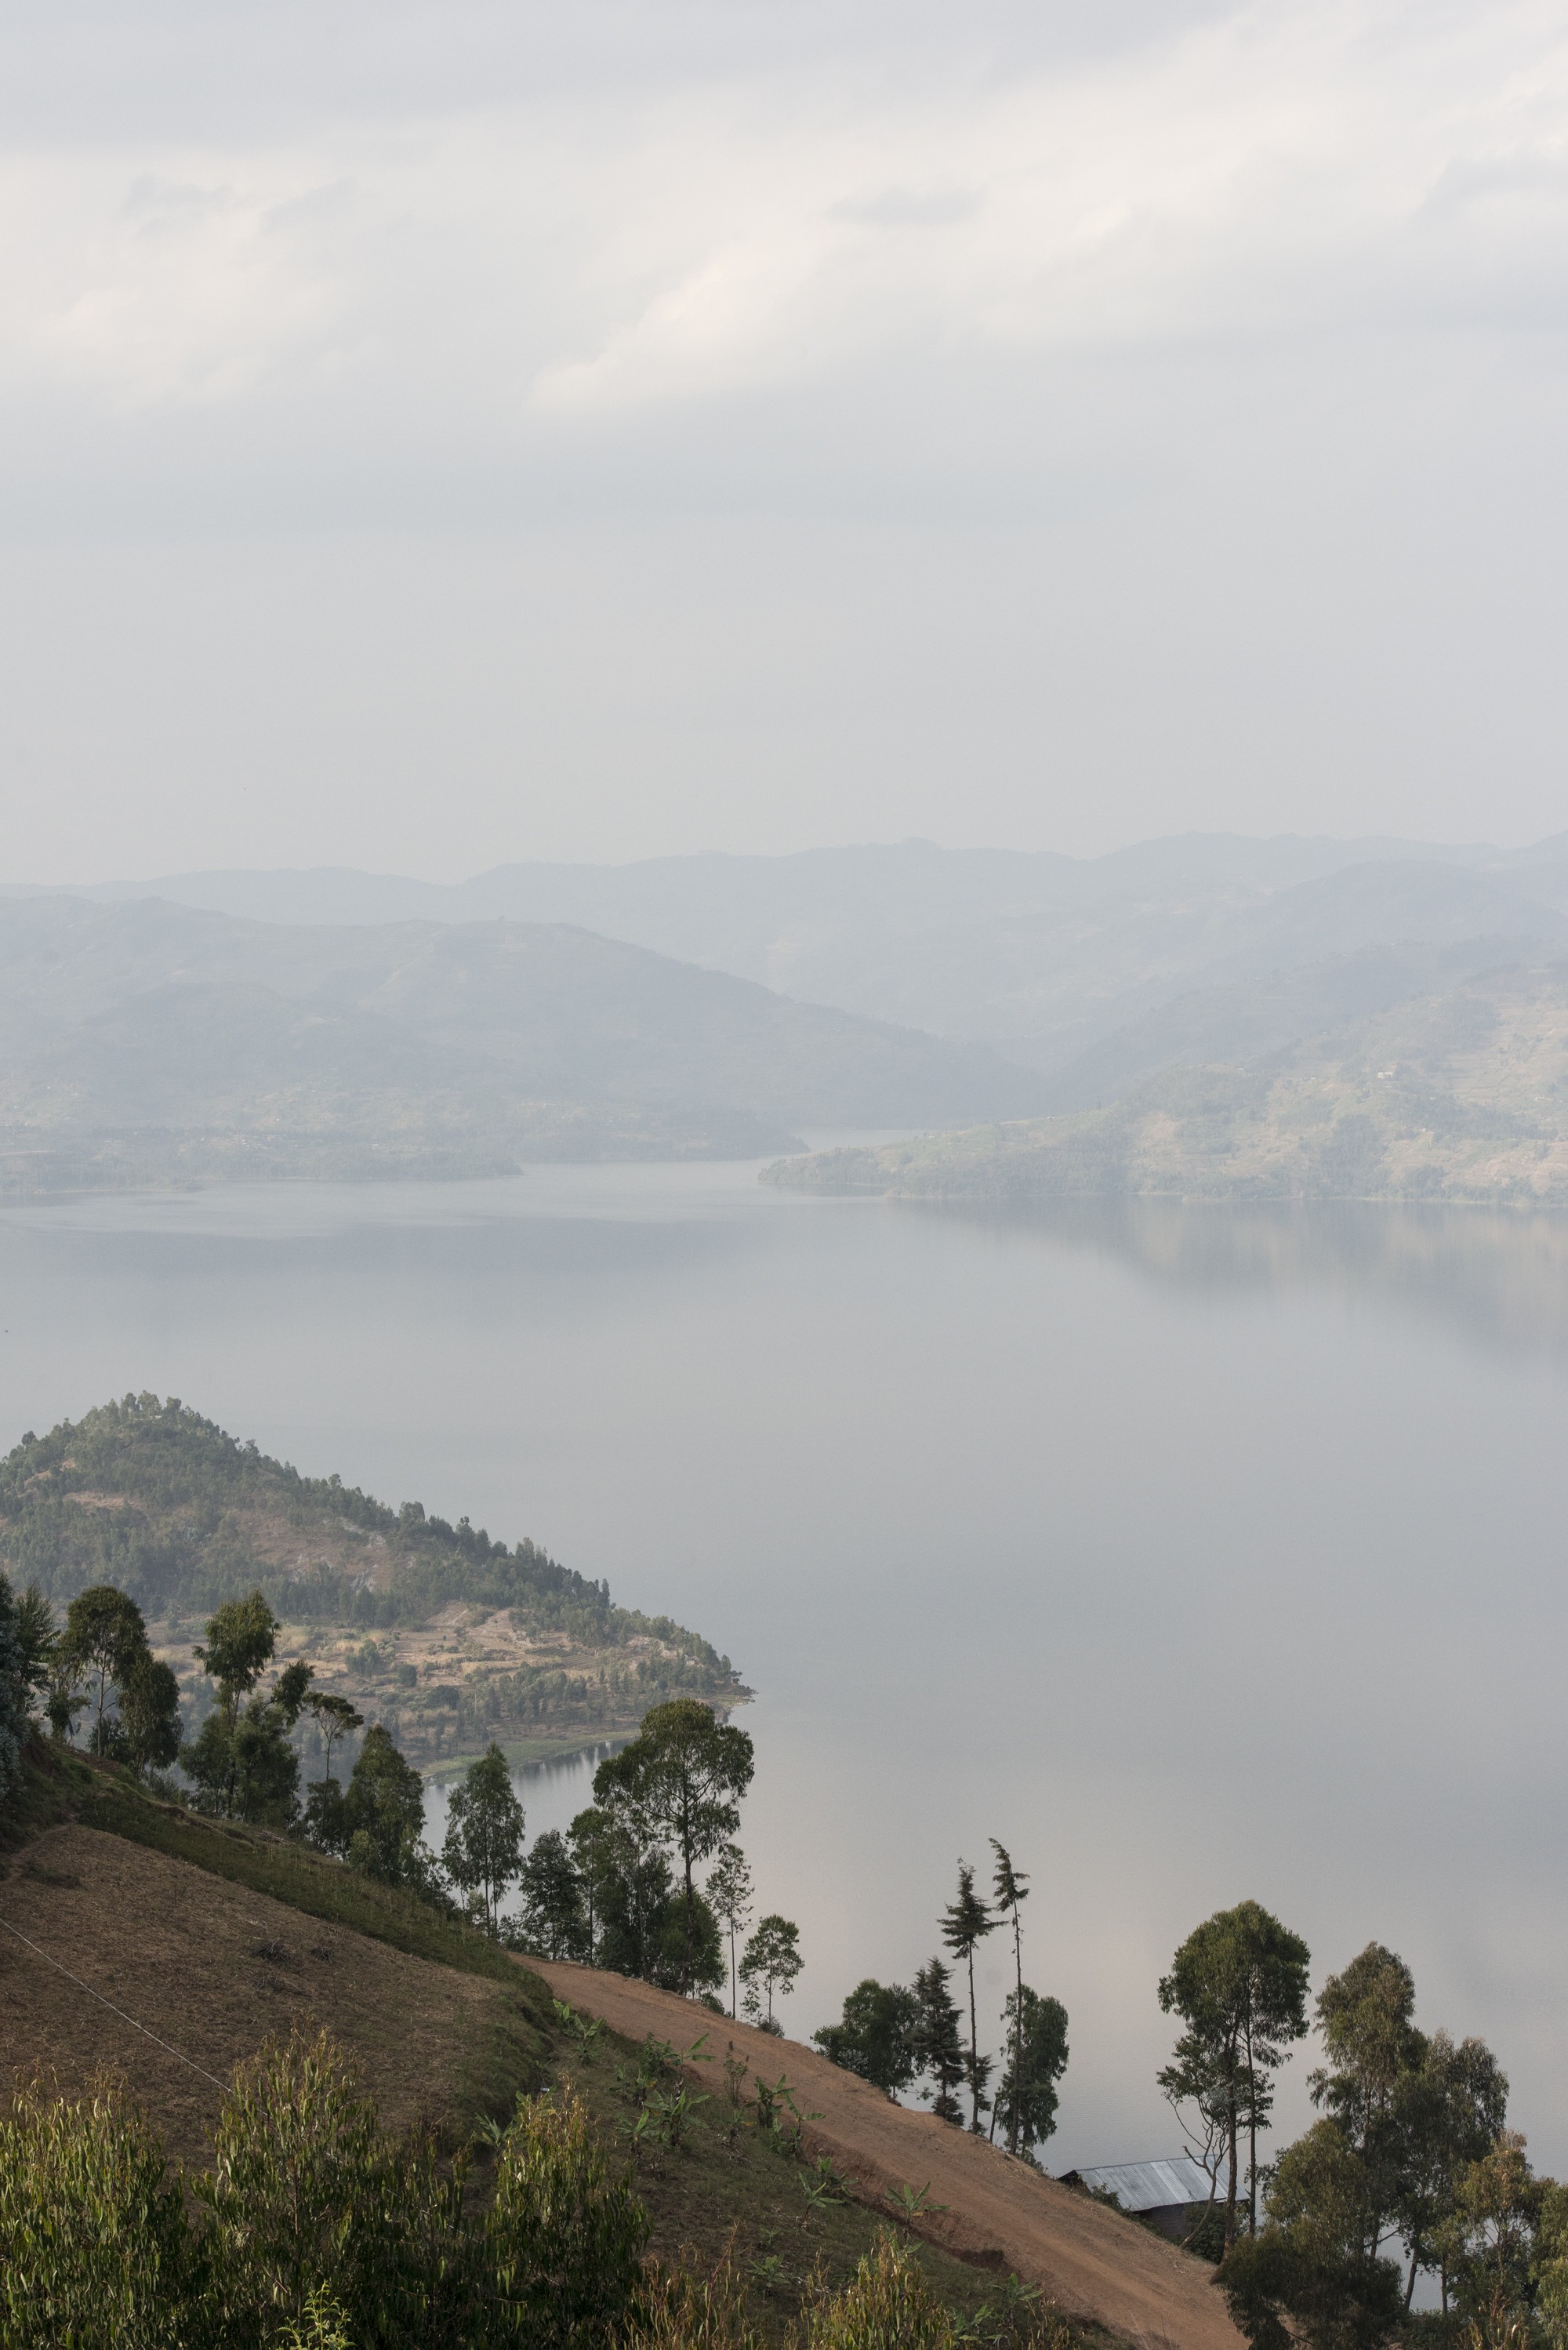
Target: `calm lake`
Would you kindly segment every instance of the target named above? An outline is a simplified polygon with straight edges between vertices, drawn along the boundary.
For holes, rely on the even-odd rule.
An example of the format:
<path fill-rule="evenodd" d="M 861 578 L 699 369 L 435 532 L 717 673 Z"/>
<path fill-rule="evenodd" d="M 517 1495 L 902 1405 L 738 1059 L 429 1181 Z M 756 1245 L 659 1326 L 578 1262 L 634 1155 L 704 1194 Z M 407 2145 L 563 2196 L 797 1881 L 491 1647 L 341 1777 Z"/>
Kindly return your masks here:
<path fill-rule="evenodd" d="M 864 1973 L 905 1980 L 931 1952 L 959 1855 L 987 1864 L 992 1834 L 1032 1872 L 1025 1974 L 1068 2006 L 1072 2053 L 1051 2168 L 1178 2150 L 1152 2078 L 1172 2039 L 1154 1989 L 1177 1941 L 1210 1909 L 1252 1894 L 1309 1939 L 1317 1981 L 1376 1936 L 1415 1967 L 1422 2022 L 1486 2035 L 1514 2082 L 1513 2116 L 1543 2168 L 1568 2167 L 1568 1225 L 1447 1212 L 1069 1209 L 1033 1221 L 771 1193 L 749 1166 L 538 1170 L 504 1183 L 128 1196 L 0 1214 L 0 1443 L 129 1388 L 172 1393 L 299 1466 L 540 1543 L 628 1602 L 699 1627 L 753 1684 L 758 1774 L 742 1828 L 763 1903 L 798 1919 L 808 1964 L 784 2022 L 804 2037 Z M 583 1771 L 528 1782 L 531 1828 L 564 1821 L 587 1796 Z M 1279 2102 L 1282 2126 L 1300 2126 L 1309 2057 L 1297 2054 Z M 985 2001 L 1001 2007 L 1003 1954 L 993 1942 Z"/>

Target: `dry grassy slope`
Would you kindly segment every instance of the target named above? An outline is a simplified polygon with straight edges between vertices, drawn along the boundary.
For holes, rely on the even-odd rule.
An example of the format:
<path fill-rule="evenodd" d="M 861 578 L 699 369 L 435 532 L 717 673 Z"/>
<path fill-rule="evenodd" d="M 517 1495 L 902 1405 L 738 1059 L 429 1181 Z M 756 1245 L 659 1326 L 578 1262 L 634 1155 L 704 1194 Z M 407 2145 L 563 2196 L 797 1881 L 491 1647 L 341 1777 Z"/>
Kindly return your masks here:
<path fill-rule="evenodd" d="M 505 2116 L 517 2092 L 562 2080 L 577 2091 L 615 2159 L 635 2160 L 637 2190 L 650 2218 L 652 2251 L 664 2261 L 705 2271 L 731 2252 L 751 2279 L 752 2316 L 765 2341 L 783 2343 L 812 2273 L 841 2286 L 886 2223 L 887 2213 L 847 2202 L 814 2210 L 801 2190 L 806 2173 L 754 2127 L 713 2125 L 728 2106 L 714 2102 L 679 2151 L 646 2142 L 634 2156 L 625 2138 L 638 2101 L 636 2048 L 613 2034 L 582 2051 L 556 2031 L 544 1984 L 497 1950 L 390 1897 L 379 1905 L 366 1881 L 252 1831 L 237 1835 L 128 1793 L 117 1775 L 75 1769 L 34 1774 L 0 1833 L 22 1848 L 0 1863 L 0 2076 L 42 2065 L 73 2092 L 104 2066 L 122 2075 L 172 2155 L 203 2168 L 222 2089 L 235 2062 L 291 2025 L 325 2026 L 353 2053 L 389 2126 L 447 2119 L 461 2136 L 478 2111 Z M 966 2319 L 995 2292 L 991 2273 L 929 2247 L 924 2265 L 941 2299 Z M 376 1934 L 420 1933 L 422 1920 L 444 1962 L 400 1955 Z M 60 1825 L 60 1813 L 80 1803 L 113 1828 Z M 486 2148 L 475 2147 L 478 2192 L 485 2191 Z"/>
<path fill-rule="evenodd" d="M 404 1953 L 121 1837 L 73 1823 L 48 1830 L 0 1866 L 0 2045 L 5 2073 L 47 2067 L 72 2092 L 103 2066 L 123 2074 L 134 2097 L 154 2118 L 171 2154 L 197 2163 L 206 2159 L 222 2091 L 236 2063 L 295 2024 L 327 2028 L 357 2057 L 388 2125 L 401 2129 L 420 2116 L 465 2125 L 480 2111 L 507 2112 L 518 2086 L 538 2077 L 537 2039 L 509 1987 Z"/>
<path fill-rule="evenodd" d="M 638 2177 L 661 2255 L 708 2263 L 731 2241 L 743 2262 L 774 2256 L 784 2277 L 756 2292 L 753 2314 L 771 2340 L 799 2305 L 805 2272 L 816 2265 L 839 2283 L 872 2241 L 898 2187 L 931 2185 L 929 2266 L 941 2297 L 965 2314 L 993 2291 L 987 2271 L 1009 2269 L 1041 2281 L 1065 2309 L 1106 2331 L 1179 2350 L 1238 2350 L 1206 2272 L 1142 2230 L 921 2115 L 906 2112 L 800 2046 L 711 2020 L 673 1996 L 585 1969 L 509 1962 L 485 1944 L 447 1964 L 407 1954 L 374 1935 L 417 1932 L 419 1921 L 389 1914 L 362 1934 L 345 1923 L 365 1883 L 317 1863 L 299 1884 L 300 1856 L 272 1839 L 236 1838 L 127 1792 L 116 1773 L 41 1773 L 13 1828 L 28 1840 L 0 1862 L 0 2073 L 46 2067 L 71 2092 L 105 2066 L 122 2075 L 174 2157 L 203 2165 L 223 2089 L 236 2063 L 294 2025 L 326 2028 L 354 2054 L 389 2127 L 444 2119 L 459 2132 L 566 2067 L 607 2138 L 626 2132 L 631 2048 L 649 2033 L 685 2049 L 706 2025 L 716 2055 L 728 2039 L 754 2072 L 772 2081 L 786 2072 L 815 2140 L 857 2184 L 858 2202 L 813 2213 L 800 2191 L 802 2174 L 753 2129 L 728 2143 L 722 2080 L 715 2064 L 692 2073 L 711 2105 L 685 2152 L 642 2152 Z M 622 2036 L 593 2057 L 554 2044 L 538 1979 Z M 117 1824 L 117 1834 L 76 1820 L 35 1829 L 78 1804 Z M 313 1904 L 305 1910 L 259 1889 L 259 1878 Z"/>
<path fill-rule="evenodd" d="M 1066 2313 L 1147 2345 L 1168 2343 L 1179 2350 L 1239 2350 L 1241 2339 L 1205 2267 L 1135 2223 L 1044 2177 L 1033 2167 L 928 2116 L 901 2107 L 805 2047 L 726 2022 L 711 2025 L 708 2045 L 722 2054 L 728 2043 L 770 2083 L 785 2074 L 801 2113 L 812 2115 L 806 2143 L 830 2154 L 867 2201 L 881 2201 L 903 2186 L 930 2189 L 930 2202 L 949 2207 L 922 2222 L 932 2241 L 969 2260 L 980 2260 L 1043 2284 Z M 628 1979 L 573 1965 L 530 1962 L 559 1998 L 637 2042 L 650 2033 L 680 2049 L 689 2047 L 709 2019 L 686 2001 Z M 714 2081 L 691 2068 L 705 2092 Z"/>

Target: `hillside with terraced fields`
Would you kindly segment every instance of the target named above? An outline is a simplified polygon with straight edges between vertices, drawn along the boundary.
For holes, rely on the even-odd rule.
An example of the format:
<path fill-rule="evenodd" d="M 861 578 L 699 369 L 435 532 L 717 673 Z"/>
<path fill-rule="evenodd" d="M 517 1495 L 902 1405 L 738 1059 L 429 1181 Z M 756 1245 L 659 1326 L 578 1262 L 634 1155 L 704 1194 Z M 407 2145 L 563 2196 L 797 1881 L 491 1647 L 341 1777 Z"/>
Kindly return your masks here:
<path fill-rule="evenodd" d="M 144 1395 L 101 1406 L 41 1437 L 29 1432 L 0 1464 L 0 1566 L 19 1589 L 33 1580 L 59 1607 L 89 1585 L 115 1584 L 142 1608 L 154 1650 L 175 1668 L 193 1722 L 212 1696 L 192 1652 L 207 1615 L 223 1601 L 259 1586 L 283 1620 L 278 1653 L 309 1657 L 317 1683 L 384 1722 L 413 1762 L 430 1767 L 498 1740 L 518 1760 L 535 1759 L 632 1731 L 650 1705 L 688 1694 L 726 1708 L 747 1695 L 732 1665 L 695 1631 L 612 1603 L 607 1586 L 558 1564 L 526 1538 L 510 1545 L 462 1519 L 454 1525 L 410 1501 L 394 1509 L 333 1476 L 308 1476 L 231 1436 L 176 1399 Z"/>

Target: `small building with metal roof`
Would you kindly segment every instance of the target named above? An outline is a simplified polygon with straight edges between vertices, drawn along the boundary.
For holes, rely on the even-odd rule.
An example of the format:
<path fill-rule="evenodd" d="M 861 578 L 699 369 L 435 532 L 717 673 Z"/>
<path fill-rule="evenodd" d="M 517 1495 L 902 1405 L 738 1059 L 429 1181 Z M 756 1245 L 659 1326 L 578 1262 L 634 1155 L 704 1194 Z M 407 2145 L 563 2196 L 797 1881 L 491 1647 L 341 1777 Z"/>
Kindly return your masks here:
<path fill-rule="evenodd" d="M 1162 2232 L 1178 2240 L 1187 2232 L 1191 2207 L 1209 2203 L 1213 2191 L 1207 2173 L 1188 2155 L 1110 2166 L 1083 2167 L 1062 2175 L 1062 2183 L 1083 2188 L 1095 2194 L 1112 2195 L 1124 2210 L 1151 2223 Z"/>

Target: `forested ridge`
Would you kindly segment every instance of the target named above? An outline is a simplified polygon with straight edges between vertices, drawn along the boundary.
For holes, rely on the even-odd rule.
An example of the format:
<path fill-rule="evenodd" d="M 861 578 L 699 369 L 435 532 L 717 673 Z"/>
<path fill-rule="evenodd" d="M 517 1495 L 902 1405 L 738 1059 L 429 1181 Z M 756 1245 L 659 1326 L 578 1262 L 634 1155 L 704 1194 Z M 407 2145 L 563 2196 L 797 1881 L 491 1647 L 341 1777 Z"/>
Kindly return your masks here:
<path fill-rule="evenodd" d="M 0 1565 L 19 1589 L 34 1584 L 57 1606 L 98 1585 L 123 1590 L 148 1617 L 155 1647 L 188 1677 L 192 1621 L 258 1588 L 297 1639 L 317 1648 L 324 1679 L 393 1723 L 409 1750 L 427 1761 L 483 1746 L 488 1738 L 591 1738 L 634 1727 L 649 1705 L 678 1693 L 731 1701 L 744 1694 L 734 1669 L 704 1638 L 670 1619 L 615 1605 L 607 1584 L 559 1564 L 528 1538 L 509 1545 L 462 1517 L 454 1524 L 410 1500 L 395 1508 L 334 1476 L 308 1476 L 228 1433 L 177 1399 L 141 1394 L 102 1405 L 39 1436 L 29 1431 L 0 1465 Z"/>

